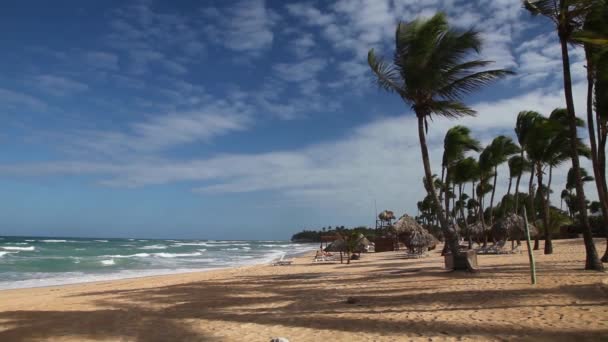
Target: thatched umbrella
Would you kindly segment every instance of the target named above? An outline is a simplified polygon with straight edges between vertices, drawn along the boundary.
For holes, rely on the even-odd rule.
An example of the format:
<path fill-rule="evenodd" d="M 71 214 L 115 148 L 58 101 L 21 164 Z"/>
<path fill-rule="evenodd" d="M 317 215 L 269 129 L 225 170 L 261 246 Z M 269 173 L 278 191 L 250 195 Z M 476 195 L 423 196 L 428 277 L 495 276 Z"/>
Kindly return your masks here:
<path fill-rule="evenodd" d="M 392 226 L 392 230 L 396 235 L 407 234 L 414 230 L 420 229 L 424 229 L 414 218 L 406 214 L 405 214 L 396 221 Z"/>
<path fill-rule="evenodd" d="M 469 231 L 473 240 L 475 240 L 478 242 L 483 241 L 490 230 L 490 227 L 483 225 L 479 220 L 478 222 L 471 224 L 468 225 Z"/>
<path fill-rule="evenodd" d="M 428 248 L 436 245 L 437 241 L 435 237 L 422 228 L 423 229 L 418 229 L 411 231 L 407 237 L 404 240 L 405 245 L 412 251 L 417 253 L 421 253 Z"/>
<path fill-rule="evenodd" d="M 336 240 L 327 245 L 327 246 L 324 251 L 331 252 L 346 252 L 346 242 L 344 239 L 340 238 Z"/>
<path fill-rule="evenodd" d="M 496 224 L 491 228 L 493 238 L 498 241 L 505 241 L 511 239 L 516 240 L 520 240 L 525 239 L 525 235 L 524 220 L 522 216 L 511 213 L 496 222 Z M 538 231 L 536 227 L 530 224 L 529 225 L 530 236 L 533 237 L 537 235 Z"/>
<path fill-rule="evenodd" d="M 395 219 L 395 217 L 393 211 L 385 210 L 378 215 L 378 218 L 382 221 L 390 222 L 391 220 Z"/>
<path fill-rule="evenodd" d="M 399 238 L 411 251 L 419 253 L 423 252 L 424 250 L 437 244 L 437 239 L 411 217 L 407 215 L 403 215 L 393 226 L 393 230 Z"/>

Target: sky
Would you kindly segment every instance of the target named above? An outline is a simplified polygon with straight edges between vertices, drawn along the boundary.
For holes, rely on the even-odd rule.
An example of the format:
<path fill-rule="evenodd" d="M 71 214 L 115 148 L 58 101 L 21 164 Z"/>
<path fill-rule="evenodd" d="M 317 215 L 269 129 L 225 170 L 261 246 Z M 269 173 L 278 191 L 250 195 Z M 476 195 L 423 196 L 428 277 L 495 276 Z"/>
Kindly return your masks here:
<path fill-rule="evenodd" d="M 452 125 L 466 125 L 484 145 L 500 134 L 514 136 L 513 127 L 519 110 L 536 110 L 547 115 L 555 108 L 564 106 L 559 43 L 548 20 L 528 15 L 515 0 L 456 0 L 220 1 L 53 1 L 4 0 L 0 6 L 0 119 L 0 235 L 86 236 L 231 239 L 286 239 L 301 229 L 340 225 L 374 225 L 376 208 L 416 215 L 416 203 L 424 197 L 421 159 L 415 118 L 406 103 L 376 87 L 366 59 L 370 47 L 385 56 L 392 56 L 395 24 L 444 11 L 455 28 L 480 30 L 485 45 L 479 57 L 495 61 L 493 67 L 507 68 L 518 73 L 464 99 L 479 115 L 458 120 L 435 118 L 430 123 L 428 140 L 434 172 L 439 174 L 444 134 Z M 577 115 L 583 115 L 586 88 L 583 50 L 570 47 Z M 569 163 L 555 170 L 553 205 L 558 205 Z M 497 193 L 504 194 L 509 180 L 505 166 L 499 169 Z M 588 198 L 598 198 L 593 185 L 586 186 Z M 589 161 L 581 162 L 591 172 Z"/>

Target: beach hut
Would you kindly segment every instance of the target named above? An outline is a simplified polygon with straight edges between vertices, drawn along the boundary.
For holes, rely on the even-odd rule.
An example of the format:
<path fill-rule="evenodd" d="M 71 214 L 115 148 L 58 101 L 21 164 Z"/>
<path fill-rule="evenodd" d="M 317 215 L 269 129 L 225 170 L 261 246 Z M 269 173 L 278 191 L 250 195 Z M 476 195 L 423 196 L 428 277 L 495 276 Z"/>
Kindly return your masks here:
<path fill-rule="evenodd" d="M 402 216 L 392 225 L 391 230 L 394 234 L 398 236 L 404 234 L 409 234 L 411 231 L 419 229 L 424 229 L 414 218 L 406 214 Z"/>
<path fill-rule="evenodd" d="M 486 226 L 479 221 L 478 222 L 471 224 L 468 225 L 469 232 L 472 239 L 479 243 L 483 241 L 485 242 L 486 238 L 490 231 L 490 227 Z"/>
<path fill-rule="evenodd" d="M 422 254 L 427 250 L 437 244 L 437 239 L 410 216 L 404 214 L 393 226 L 394 233 L 398 236 L 399 240 L 404 242 L 405 246 L 414 254 Z"/>
<path fill-rule="evenodd" d="M 338 233 L 335 240 L 328 245 L 325 249 L 326 252 L 339 252 L 341 256 L 341 262 L 342 260 L 342 253 L 346 253 L 349 259 L 350 259 L 351 254 L 357 253 L 358 254 L 365 252 L 373 245 L 364 235 L 360 233 L 355 236 L 353 233 L 353 235 L 344 237 Z"/>
<path fill-rule="evenodd" d="M 520 240 L 525 239 L 525 235 L 524 220 L 522 216 L 515 214 L 511 213 L 496 222 L 496 223 L 491 229 L 492 235 L 495 241 Z M 529 225 L 530 236 L 533 237 L 537 235 L 538 231 L 536 227 L 530 224 Z"/>

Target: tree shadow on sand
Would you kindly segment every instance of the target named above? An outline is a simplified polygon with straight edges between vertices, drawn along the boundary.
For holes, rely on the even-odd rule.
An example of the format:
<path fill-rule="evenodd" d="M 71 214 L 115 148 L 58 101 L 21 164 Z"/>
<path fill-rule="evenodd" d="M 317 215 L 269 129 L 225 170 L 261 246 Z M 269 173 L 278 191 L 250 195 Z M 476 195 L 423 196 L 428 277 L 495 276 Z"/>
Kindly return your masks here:
<path fill-rule="evenodd" d="M 299 273 L 272 275 L 240 276 L 229 279 L 216 279 L 154 288 L 100 291 L 81 293 L 76 296 L 96 296 L 95 303 L 101 309 L 94 311 L 24 311 L 0 312 L 0 321 L 7 328 L 0 332 L 0 341 L 20 341 L 36 339 L 55 339 L 65 336 L 98 339 L 146 341 L 212 341 L 212 333 L 206 334 L 200 323 L 204 321 L 221 321 L 230 323 L 332 330 L 379 335 L 412 336 L 473 336 L 491 338 L 550 340 L 600 339 L 608 334 L 608 329 L 589 332 L 583 327 L 575 329 L 556 329 L 549 327 L 520 327 L 494 320 L 481 322 L 471 319 L 467 323 L 414 318 L 415 315 L 448 310 L 463 317 L 478 312 L 516 308 L 538 310 L 566 306 L 587 310 L 592 307 L 608 305 L 607 298 L 599 288 L 589 285 L 573 285 L 549 288 L 500 289 L 480 291 L 466 284 L 471 278 L 464 274 L 451 274 L 433 269 L 420 269 L 419 265 L 413 264 L 416 269 L 416 276 L 424 275 L 436 280 L 442 277 L 465 289 L 434 291 L 434 288 L 446 287 L 440 280 L 426 283 L 407 279 L 407 274 L 389 274 L 385 269 L 363 274 L 322 272 L 303 275 Z M 541 295 L 559 296 L 569 299 L 569 304 L 535 303 Z M 492 272 L 492 281 L 498 281 L 516 270 Z M 404 286 L 396 290 L 376 281 L 380 278 L 387 282 L 398 282 Z M 360 300 L 356 306 L 344 303 L 345 296 L 355 296 Z M 385 316 L 396 313 L 407 314 L 406 318 L 396 321 Z M 319 287 L 320 282 L 331 282 L 336 287 Z M 564 271 L 559 269 L 548 269 L 547 273 Z M 351 315 L 365 313 L 364 319 Z"/>

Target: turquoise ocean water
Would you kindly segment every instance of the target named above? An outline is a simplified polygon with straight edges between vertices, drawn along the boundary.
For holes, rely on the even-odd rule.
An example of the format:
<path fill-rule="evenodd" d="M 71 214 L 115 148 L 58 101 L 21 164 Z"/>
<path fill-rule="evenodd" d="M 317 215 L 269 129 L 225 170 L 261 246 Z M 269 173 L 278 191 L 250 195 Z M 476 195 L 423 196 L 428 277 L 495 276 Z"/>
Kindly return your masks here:
<path fill-rule="evenodd" d="M 126 278 L 143 276 L 190 272 L 269 262 L 282 256 L 292 256 L 317 248 L 317 244 L 301 244 L 284 241 L 172 240 L 144 239 L 107 239 L 27 237 L 0 237 L 0 289 L 23 288 Z"/>

